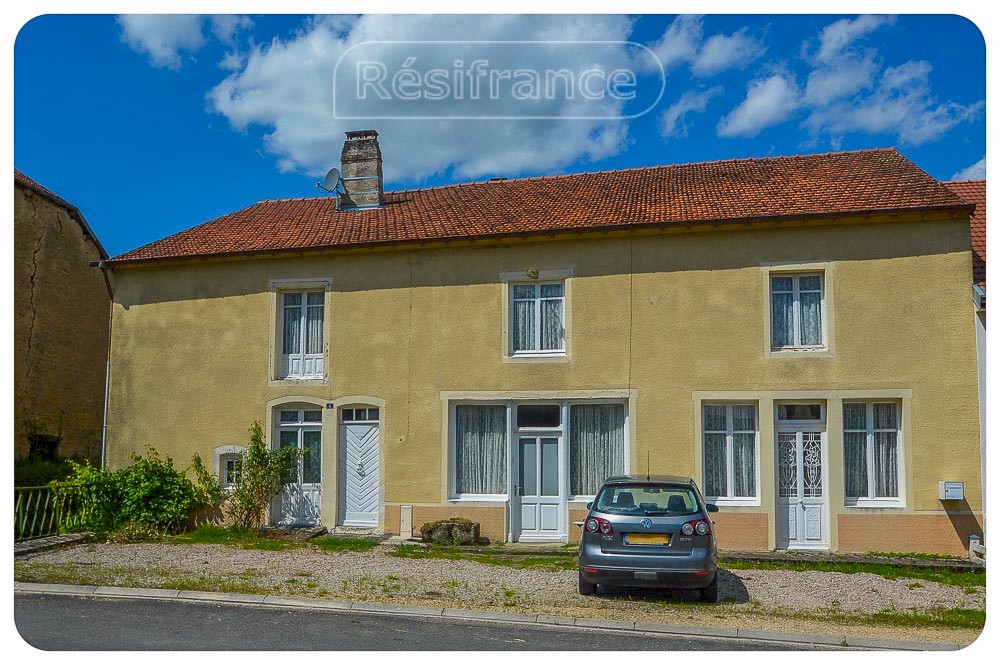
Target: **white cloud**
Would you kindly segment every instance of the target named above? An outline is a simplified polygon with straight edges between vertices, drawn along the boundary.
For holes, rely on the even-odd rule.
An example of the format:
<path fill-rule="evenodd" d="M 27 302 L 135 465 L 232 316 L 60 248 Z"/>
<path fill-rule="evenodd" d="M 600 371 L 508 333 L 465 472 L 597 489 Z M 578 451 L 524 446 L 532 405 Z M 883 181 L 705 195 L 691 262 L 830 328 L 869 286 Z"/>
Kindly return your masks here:
<path fill-rule="evenodd" d="M 717 126 L 718 135 L 722 137 L 737 137 L 752 138 L 756 136 L 764 129 L 781 123 L 790 118 L 800 104 L 800 92 L 794 79 L 790 74 L 776 73 L 766 78 L 756 79 L 749 83 L 746 98 L 727 115 L 720 120 Z"/>
<path fill-rule="evenodd" d="M 201 48 L 206 42 L 202 31 L 204 17 L 196 15 L 150 15 L 121 15 L 116 18 L 122 29 L 122 39 L 135 51 L 146 54 L 153 65 L 176 70 L 181 66 L 181 51 L 194 52 Z"/>
<path fill-rule="evenodd" d="M 694 91 L 686 91 L 679 100 L 665 110 L 660 116 L 661 135 L 667 139 L 687 136 L 689 127 L 684 123 L 684 119 L 687 114 L 693 112 L 703 113 L 709 101 L 714 97 L 723 92 L 723 87 L 717 86 L 700 92 Z"/>
<path fill-rule="evenodd" d="M 211 90 L 206 98 L 211 109 L 225 116 L 237 128 L 265 127 L 264 148 L 278 159 L 279 168 L 319 174 L 338 163 L 345 130 L 373 127 L 380 132 L 387 181 L 418 182 L 433 174 L 451 171 L 460 179 L 493 174 L 554 171 L 578 160 L 598 160 L 618 153 L 627 146 L 627 124 L 622 121 L 582 120 L 343 120 L 334 118 L 331 79 L 335 64 L 346 50 L 363 41 L 384 40 L 547 40 L 627 40 L 632 22 L 621 17 L 531 16 L 407 16 L 371 15 L 355 18 L 322 17 L 309 20 L 294 36 L 251 48 L 244 65 Z M 390 47 L 389 63 L 403 62 L 407 53 L 406 46 Z M 552 115 L 565 115 L 574 111 L 574 100 L 563 100 Z M 622 65 L 629 65 L 629 55 L 623 46 L 620 56 Z M 580 51 L 580 64 L 589 62 L 590 53 Z M 543 69 L 546 64 L 533 57 L 532 66 Z"/>
<path fill-rule="evenodd" d="M 703 28 L 703 20 L 701 16 L 693 15 L 679 15 L 674 19 L 660 38 L 647 47 L 657 56 L 665 71 L 683 62 L 689 62 L 695 57 L 701 41 Z M 647 69 L 653 71 L 657 68 L 656 63 L 646 62 Z"/>
<path fill-rule="evenodd" d="M 731 68 L 744 69 L 764 52 L 764 47 L 758 40 L 749 35 L 747 28 L 743 28 L 730 35 L 716 34 L 705 41 L 694 58 L 691 67 L 692 73 L 698 76 L 709 76 Z"/>
<path fill-rule="evenodd" d="M 819 34 L 819 48 L 814 57 L 816 62 L 823 63 L 836 59 L 855 41 L 866 36 L 883 25 L 892 25 L 896 20 L 894 16 L 884 16 L 864 15 L 854 19 L 841 19 L 825 27 Z"/>
<path fill-rule="evenodd" d="M 976 118 L 983 110 L 984 102 L 965 105 L 954 102 L 940 102 L 933 94 L 929 79 L 931 66 L 928 62 L 911 60 L 897 67 L 890 67 L 885 70 L 870 94 L 814 109 L 804 123 L 814 134 L 824 133 L 836 139 L 853 132 L 894 134 L 903 145 L 920 145 L 936 139 L 960 123 Z"/>
<path fill-rule="evenodd" d="M 206 26 L 217 40 L 234 50 L 226 58 L 239 57 L 235 50 L 237 37 L 240 31 L 248 29 L 253 23 L 249 17 L 237 15 L 182 15 L 178 14 L 160 15 L 118 15 L 117 20 L 122 30 L 122 39 L 135 51 L 146 54 L 154 66 L 180 70 L 182 63 L 182 53 L 193 54 L 208 44 L 205 34 Z"/>
<path fill-rule="evenodd" d="M 980 180 L 986 178 L 986 159 L 984 155 L 982 159 L 958 171 L 951 176 L 950 180 Z"/>

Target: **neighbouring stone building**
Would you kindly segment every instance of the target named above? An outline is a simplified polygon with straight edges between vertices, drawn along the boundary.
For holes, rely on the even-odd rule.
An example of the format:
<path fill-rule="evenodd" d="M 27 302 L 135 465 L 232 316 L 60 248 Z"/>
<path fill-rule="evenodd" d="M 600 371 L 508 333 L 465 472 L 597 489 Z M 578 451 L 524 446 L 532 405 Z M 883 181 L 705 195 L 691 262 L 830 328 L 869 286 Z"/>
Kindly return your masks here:
<path fill-rule="evenodd" d="M 14 451 L 16 460 L 30 455 L 44 457 L 83 457 L 100 462 L 101 453 L 109 337 L 110 287 L 101 269 L 89 265 L 108 256 L 79 209 L 15 169 L 14 178 Z"/>

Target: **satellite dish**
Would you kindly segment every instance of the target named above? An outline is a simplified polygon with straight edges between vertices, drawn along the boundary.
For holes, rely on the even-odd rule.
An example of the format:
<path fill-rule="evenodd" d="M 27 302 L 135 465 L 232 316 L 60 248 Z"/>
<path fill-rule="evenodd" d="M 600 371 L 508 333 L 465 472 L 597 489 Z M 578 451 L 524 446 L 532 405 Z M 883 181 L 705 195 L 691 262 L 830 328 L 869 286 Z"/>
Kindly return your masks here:
<path fill-rule="evenodd" d="M 328 171 L 322 184 L 316 183 L 317 187 L 331 193 L 337 191 L 341 180 L 340 172 L 338 168 L 333 168 Z"/>

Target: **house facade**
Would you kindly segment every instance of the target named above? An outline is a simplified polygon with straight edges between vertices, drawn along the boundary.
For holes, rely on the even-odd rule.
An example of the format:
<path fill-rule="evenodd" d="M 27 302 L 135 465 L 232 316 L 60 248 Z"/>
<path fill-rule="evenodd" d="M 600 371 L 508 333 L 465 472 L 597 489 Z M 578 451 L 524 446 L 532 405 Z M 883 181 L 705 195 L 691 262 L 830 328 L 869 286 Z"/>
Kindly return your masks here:
<path fill-rule="evenodd" d="M 274 522 L 369 528 L 407 535 L 427 521 L 459 515 L 476 519 L 491 540 L 574 542 L 588 502 L 605 477 L 622 471 L 690 475 L 720 508 L 716 529 L 722 548 L 963 552 L 970 534 L 982 532 L 975 332 L 968 324 L 969 206 L 893 150 L 697 164 L 383 192 L 377 133 L 357 132 L 345 142 L 343 196 L 263 202 L 107 261 L 114 283 L 108 452 L 111 465 L 122 465 L 149 444 L 181 461 L 199 452 L 226 481 L 252 421 L 262 421 L 272 445 L 303 448 L 300 467 L 271 512 Z M 939 481 L 964 482 L 963 500 L 939 500 Z"/>
<path fill-rule="evenodd" d="M 14 459 L 32 456 L 43 458 L 86 458 L 96 463 L 101 460 L 111 297 L 103 272 L 92 266 L 108 256 L 79 209 L 19 171 L 14 171 Z"/>

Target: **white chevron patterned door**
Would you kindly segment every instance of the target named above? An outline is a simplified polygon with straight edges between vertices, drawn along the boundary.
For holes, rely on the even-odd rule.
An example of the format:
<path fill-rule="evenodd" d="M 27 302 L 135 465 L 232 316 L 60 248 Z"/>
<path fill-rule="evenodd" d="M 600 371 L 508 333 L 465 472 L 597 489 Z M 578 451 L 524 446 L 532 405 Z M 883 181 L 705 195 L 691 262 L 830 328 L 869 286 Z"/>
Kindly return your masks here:
<path fill-rule="evenodd" d="M 379 506 L 379 468 L 380 438 L 377 408 L 358 407 L 341 409 L 339 466 L 340 470 L 340 524 L 347 526 L 374 527 L 378 526 Z"/>

